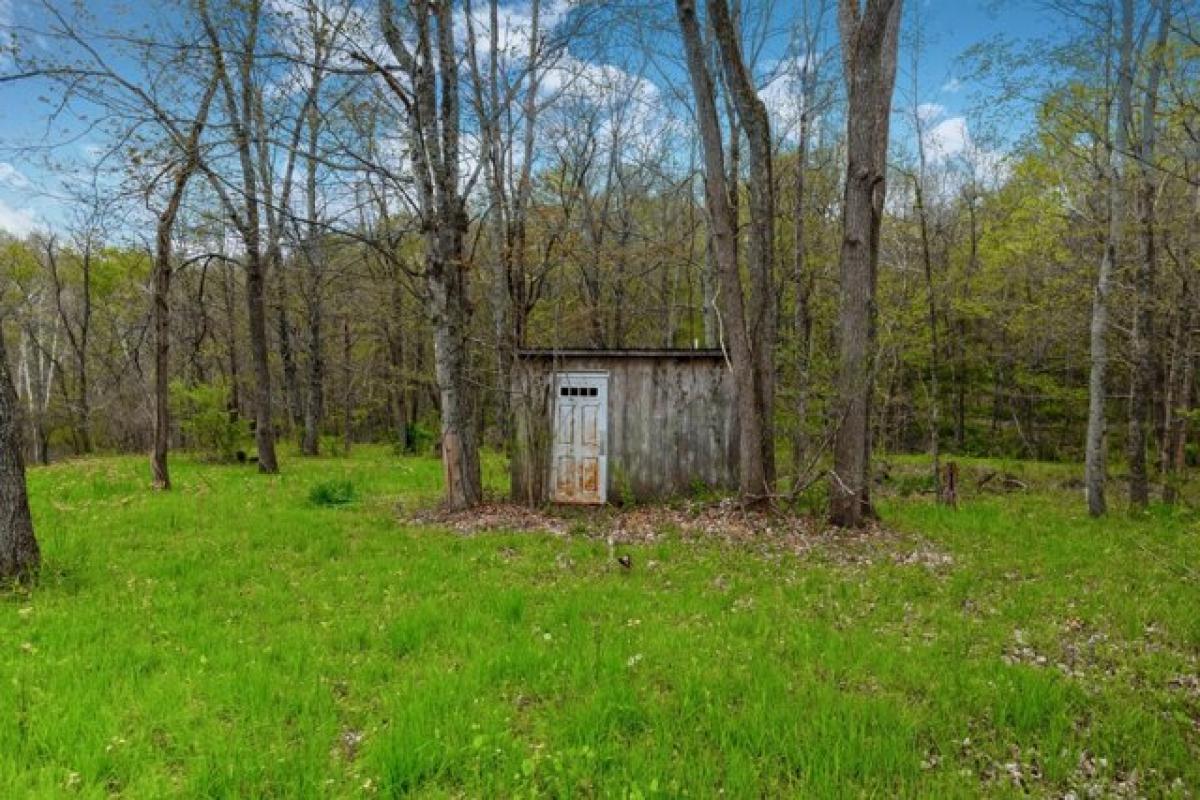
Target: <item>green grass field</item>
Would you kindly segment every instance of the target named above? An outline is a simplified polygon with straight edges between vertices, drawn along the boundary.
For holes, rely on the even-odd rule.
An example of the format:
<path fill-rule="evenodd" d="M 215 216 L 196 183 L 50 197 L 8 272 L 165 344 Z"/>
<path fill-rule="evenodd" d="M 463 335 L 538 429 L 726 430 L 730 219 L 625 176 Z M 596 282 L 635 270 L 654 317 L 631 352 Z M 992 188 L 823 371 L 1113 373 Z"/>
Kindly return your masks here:
<path fill-rule="evenodd" d="M 152 494 L 143 458 L 97 458 L 31 471 L 31 493 L 46 568 L 40 586 L 0 597 L 0 797 L 711 797 L 1078 796 L 1197 796 L 1200 783 L 1200 515 L 1158 509 L 1144 519 L 1087 520 L 1077 491 L 1059 487 L 1065 467 L 1011 464 L 1031 490 L 968 497 L 957 512 L 894 494 L 881 503 L 886 521 L 901 533 L 842 547 L 827 541 L 801 555 L 771 547 L 687 539 L 668 528 L 652 542 L 626 545 L 635 568 L 621 570 L 582 517 L 567 533 L 462 533 L 403 524 L 398 510 L 432 502 L 439 492 L 440 468 L 432 459 L 396 458 L 383 448 L 361 448 L 351 459 L 285 460 L 281 477 L 261 477 L 251 469 L 174 460 L 176 492 Z M 503 465 L 491 459 L 486 482 L 500 490 Z"/>

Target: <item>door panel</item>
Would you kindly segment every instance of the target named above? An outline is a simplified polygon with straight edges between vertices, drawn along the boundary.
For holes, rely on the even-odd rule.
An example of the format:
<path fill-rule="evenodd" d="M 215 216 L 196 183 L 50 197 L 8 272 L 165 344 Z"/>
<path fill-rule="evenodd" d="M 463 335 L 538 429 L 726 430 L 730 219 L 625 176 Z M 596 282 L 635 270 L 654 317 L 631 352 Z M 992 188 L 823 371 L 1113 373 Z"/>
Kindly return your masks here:
<path fill-rule="evenodd" d="M 580 490 L 581 496 L 588 496 L 597 495 L 599 490 L 599 458 L 585 457 L 582 461 L 579 473 L 580 483 Z"/>
<path fill-rule="evenodd" d="M 584 446 L 593 447 L 597 447 L 599 442 L 598 427 L 599 405 L 588 404 L 581 406 L 582 423 L 581 442 Z"/>
<path fill-rule="evenodd" d="M 557 440 L 561 442 L 572 442 L 574 438 L 575 403 L 564 403 L 558 406 L 558 417 L 559 423 L 558 427 Z"/>
<path fill-rule="evenodd" d="M 556 494 L 568 498 L 573 498 L 575 494 L 575 459 L 569 456 L 561 456 L 557 459 L 556 472 Z"/>
<path fill-rule="evenodd" d="M 556 376 L 554 399 L 555 437 L 553 445 L 553 498 L 556 502 L 601 504 L 606 501 L 607 447 L 607 373 L 561 373 Z"/>

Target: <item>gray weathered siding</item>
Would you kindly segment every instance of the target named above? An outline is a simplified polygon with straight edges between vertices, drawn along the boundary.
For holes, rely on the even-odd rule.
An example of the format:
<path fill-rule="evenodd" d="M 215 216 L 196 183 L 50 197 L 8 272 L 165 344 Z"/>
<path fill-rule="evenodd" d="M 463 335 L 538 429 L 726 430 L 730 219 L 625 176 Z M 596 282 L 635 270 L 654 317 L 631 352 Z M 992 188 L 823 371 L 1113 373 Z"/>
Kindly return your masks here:
<path fill-rule="evenodd" d="M 644 500 L 688 493 L 698 486 L 732 489 L 736 484 L 736 420 L 732 377 L 720 354 L 642 355 L 633 353 L 559 356 L 553 359 L 545 355 L 524 356 L 514 379 L 517 440 L 512 459 L 513 499 L 536 506 L 549 497 L 551 377 L 557 372 L 602 371 L 608 372 L 608 497 L 611 503 L 628 497 Z"/>

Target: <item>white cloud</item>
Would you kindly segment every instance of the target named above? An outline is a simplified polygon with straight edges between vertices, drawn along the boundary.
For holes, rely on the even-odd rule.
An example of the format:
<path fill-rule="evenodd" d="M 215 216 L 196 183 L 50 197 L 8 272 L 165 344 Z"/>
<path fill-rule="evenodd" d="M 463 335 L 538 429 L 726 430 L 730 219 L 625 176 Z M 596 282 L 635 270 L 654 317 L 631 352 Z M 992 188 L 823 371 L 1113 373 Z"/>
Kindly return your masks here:
<path fill-rule="evenodd" d="M 800 85 L 797 75 L 789 72 L 782 72 L 764 85 L 759 91 L 759 95 L 766 107 L 773 123 L 773 129 L 777 131 L 790 130 L 799 124 L 802 109 Z"/>
<path fill-rule="evenodd" d="M 523 58 L 528 53 L 532 28 L 531 5 L 526 2 L 501 4 L 497 10 L 497 43 L 499 51 L 508 57 Z M 565 21 L 571 10 L 571 0 L 551 0 L 539 9 L 539 32 L 541 36 L 553 30 Z M 477 36 L 475 47 L 481 57 L 487 54 L 491 48 L 490 33 L 490 10 L 485 2 L 472 7 L 472 24 Z M 458 12 L 456 23 L 456 38 L 464 42 L 467 34 L 465 14 Z"/>
<path fill-rule="evenodd" d="M 0 186 L 18 190 L 30 189 L 31 183 L 26 176 L 10 163 L 6 162 L 0 162 Z"/>
<path fill-rule="evenodd" d="M 973 146 L 966 117 L 956 116 L 943 119 L 924 131 L 925 145 L 928 157 L 935 162 L 948 160 L 962 154 L 969 148 Z M 931 122 L 940 115 L 926 119 Z M 919 107 L 918 113 L 922 113 Z"/>
<path fill-rule="evenodd" d="M 797 135 L 803 106 L 803 72 L 809 71 L 810 75 L 819 76 L 825 68 L 817 55 L 801 54 L 765 63 L 760 71 L 767 76 L 758 93 L 767 108 L 775 134 L 785 140 L 794 140 Z"/>
<path fill-rule="evenodd" d="M 963 83 L 957 77 L 953 77 L 941 86 L 941 91 L 945 93 L 957 93 L 963 89 Z"/>
<path fill-rule="evenodd" d="M 22 237 L 29 235 L 38 227 L 35 217 L 28 209 L 16 209 L 12 207 L 4 200 L 0 198 L 0 228 L 15 236 Z"/>
<path fill-rule="evenodd" d="M 968 173 L 974 173 L 976 179 L 988 185 L 996 185 L 1004 181 L 1009 173 L 1008 160 L 1003 152 L 980 145 L 971 134 L 968 118 L 961 115 L 948 116 L 946 107 L 936 103 L 923 103 L 916 108 L 921 123 L 922 141 L 928 163 L 936 166 L 951 167 L 950 171 L 958 175 L 958 180 L 965 179 Z"/>
<path fill-rule="evenodd" d="M 948 110 L 944 105 L 927 101 L 915 107 L 926 158 L 933 163 L 939 163 L 954 159 L 973 147 L 967 120 L 964 116 L 947 116 Z"/>
<path fill-rule="evenodd" d="M 939 119 L 945 115 L 947 111 L 946 107 L 940 104 L 934 103 L 922 103 L 916 108 L 917 115 L 923 125 L 927 124 Z"/>

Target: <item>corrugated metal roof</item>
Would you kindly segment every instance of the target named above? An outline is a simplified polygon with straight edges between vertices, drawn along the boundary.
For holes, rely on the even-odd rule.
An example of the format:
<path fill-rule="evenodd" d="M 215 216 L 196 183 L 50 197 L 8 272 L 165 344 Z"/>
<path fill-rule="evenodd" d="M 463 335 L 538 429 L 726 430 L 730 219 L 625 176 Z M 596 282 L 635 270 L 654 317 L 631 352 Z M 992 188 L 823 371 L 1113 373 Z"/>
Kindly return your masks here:
<path fill-rule="evenodd" d="M 724 359 L 723 351 L 719 349 L 681 349 L 652 348 L 600 349 L 576 348 L 527 348 L 518 350 L 518 356 L 522 358 L 640 358 L 683 358 Z"/>

